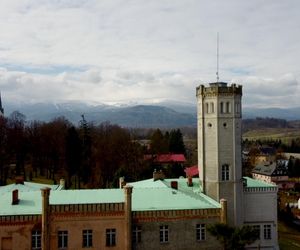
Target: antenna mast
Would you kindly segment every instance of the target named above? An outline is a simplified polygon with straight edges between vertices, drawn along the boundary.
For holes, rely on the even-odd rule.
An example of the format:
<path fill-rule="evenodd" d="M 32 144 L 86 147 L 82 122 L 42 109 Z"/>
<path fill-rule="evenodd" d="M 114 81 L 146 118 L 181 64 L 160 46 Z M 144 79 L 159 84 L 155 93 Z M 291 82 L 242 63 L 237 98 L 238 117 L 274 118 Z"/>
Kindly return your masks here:
<path fill-rule="evenodd" d="M 217 32 L 217 73 L 216 71 L 217 82 L 219 82 L 219 32 Z"/>

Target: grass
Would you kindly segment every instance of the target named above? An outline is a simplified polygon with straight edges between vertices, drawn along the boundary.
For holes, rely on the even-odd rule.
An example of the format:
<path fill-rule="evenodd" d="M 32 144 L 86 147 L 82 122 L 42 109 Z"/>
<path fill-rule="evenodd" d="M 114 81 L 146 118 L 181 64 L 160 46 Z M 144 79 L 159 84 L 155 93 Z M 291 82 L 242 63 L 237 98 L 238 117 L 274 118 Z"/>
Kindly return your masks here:
<path fill-rule="evenodd" d="M 282 142 L 287 143 L 294 139 L 298 137 L 299 139 L 300 135 L 300 131 L 299 129 L 289 128 L 284 128 L 286 129 L 280 128 L 267 128 L 269 129 L 252 130 L 247 132 L 243 134 L 243 139 L 254 140 L 260 139 L 261 140 L 266 140 L 271 139 L 275 140 L 280 138 Z"/>
<path fill-rule="evenodd" d="M 300 248 L 300 231 L 287 225 L 283 222 L 282 221 L 278 221 L 278 227 L 279 245 L 281 250 L 299 250 Z"/>

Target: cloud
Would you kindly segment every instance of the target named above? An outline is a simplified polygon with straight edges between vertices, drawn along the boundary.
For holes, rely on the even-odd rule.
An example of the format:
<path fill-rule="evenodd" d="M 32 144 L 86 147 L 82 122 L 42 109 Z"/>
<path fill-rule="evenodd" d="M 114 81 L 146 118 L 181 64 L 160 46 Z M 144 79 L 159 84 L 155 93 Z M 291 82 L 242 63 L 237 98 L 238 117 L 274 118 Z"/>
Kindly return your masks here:
<path fill-rule="evenodd" d="M 299 30 L 300 17 L 298 13 L 300 2 L 295 0 L 286 1 L 276 0 L 265 2 L 257 0 L 250 1 L 228 0 L 205 1 L 199 0 L 148 1 L 144 0 L 86 0 L 43 0 L 39 1 L 29 0 L 2 0 L 0 4 L 0 27 L 1 31 L 0 52 L 0 86 L 2 94 L 13 100 L 66 100 L 75 99 L 99 101 L 123 101 L 156 99 L 195 100 L 195 87 L 201 83 L 215 81 L 216 63 L 216 33 L 220 32 L 220 76 L 223 81 L 235 81 L 244 84 L 244 94 L 246 105 L 269 105 L 296 106 L 299 98 L 299 79 L 298 58 L 300 58 L 300 35 L 295 31 Z"/>
<path fill-rule="evenodd" d="M 252 76 L 252 77 L 245 78 L 243 86 L 244 86 L 245 100 L 246 105 L 250 106 L 269 107 L 290 107 L 299 105 L 299 97 L 300 93 L 299 82 L 293 74 L 289 73 L 276 79 L 270 78 L 269 79 L 257 77 Z"/>

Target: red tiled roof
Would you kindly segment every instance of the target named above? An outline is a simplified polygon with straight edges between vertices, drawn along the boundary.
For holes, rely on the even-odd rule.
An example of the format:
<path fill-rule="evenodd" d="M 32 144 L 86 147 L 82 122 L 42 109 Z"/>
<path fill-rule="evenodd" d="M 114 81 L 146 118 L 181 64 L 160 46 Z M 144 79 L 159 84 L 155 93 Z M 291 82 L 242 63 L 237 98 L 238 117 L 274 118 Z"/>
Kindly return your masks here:
<path fill-rule="evenodd" d="M 199 174 L 198 166 L 196 165 L 194 165 L 194 166 L 186 168 L 185 168 L 184 172 L 185 170 L 186 175 L 191 177 L 195 176 Z"/>
<path fill-rule="evenodd" d="M 184 154 L 160 154 L 158 155 L 146 155 L 145 154 L 144 159 L 147 160 L 153 159 L 154 162 L 163 163 L 168 163 L 173 162 L 182 163 L 186 162 L 186 158 L 185 158 Z"/>

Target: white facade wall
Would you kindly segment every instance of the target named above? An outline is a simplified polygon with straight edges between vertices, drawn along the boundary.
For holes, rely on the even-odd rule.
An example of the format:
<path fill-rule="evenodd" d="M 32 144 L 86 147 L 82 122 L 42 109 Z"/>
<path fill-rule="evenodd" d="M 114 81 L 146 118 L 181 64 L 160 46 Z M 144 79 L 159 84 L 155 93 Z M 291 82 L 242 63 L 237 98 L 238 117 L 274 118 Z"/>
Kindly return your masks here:
<path fill-rule="evenodd" d="M 256 191 L 249 191 L 244 192 L 244 224 L 249 225 L 260 225 L 260 239 L 250 246 L 257 248 L 259 244 L 260 249 L 278 249 L 278 237 L 277 230 L 278 232 L 277 215 L 277 188 L 270 188 L 273 190 L 262 190 L 265 188 L 256 188 Z M 271 238 L 266 237 L 264 230 L 269 230 L 266 228 L 271 228 Z"/>

